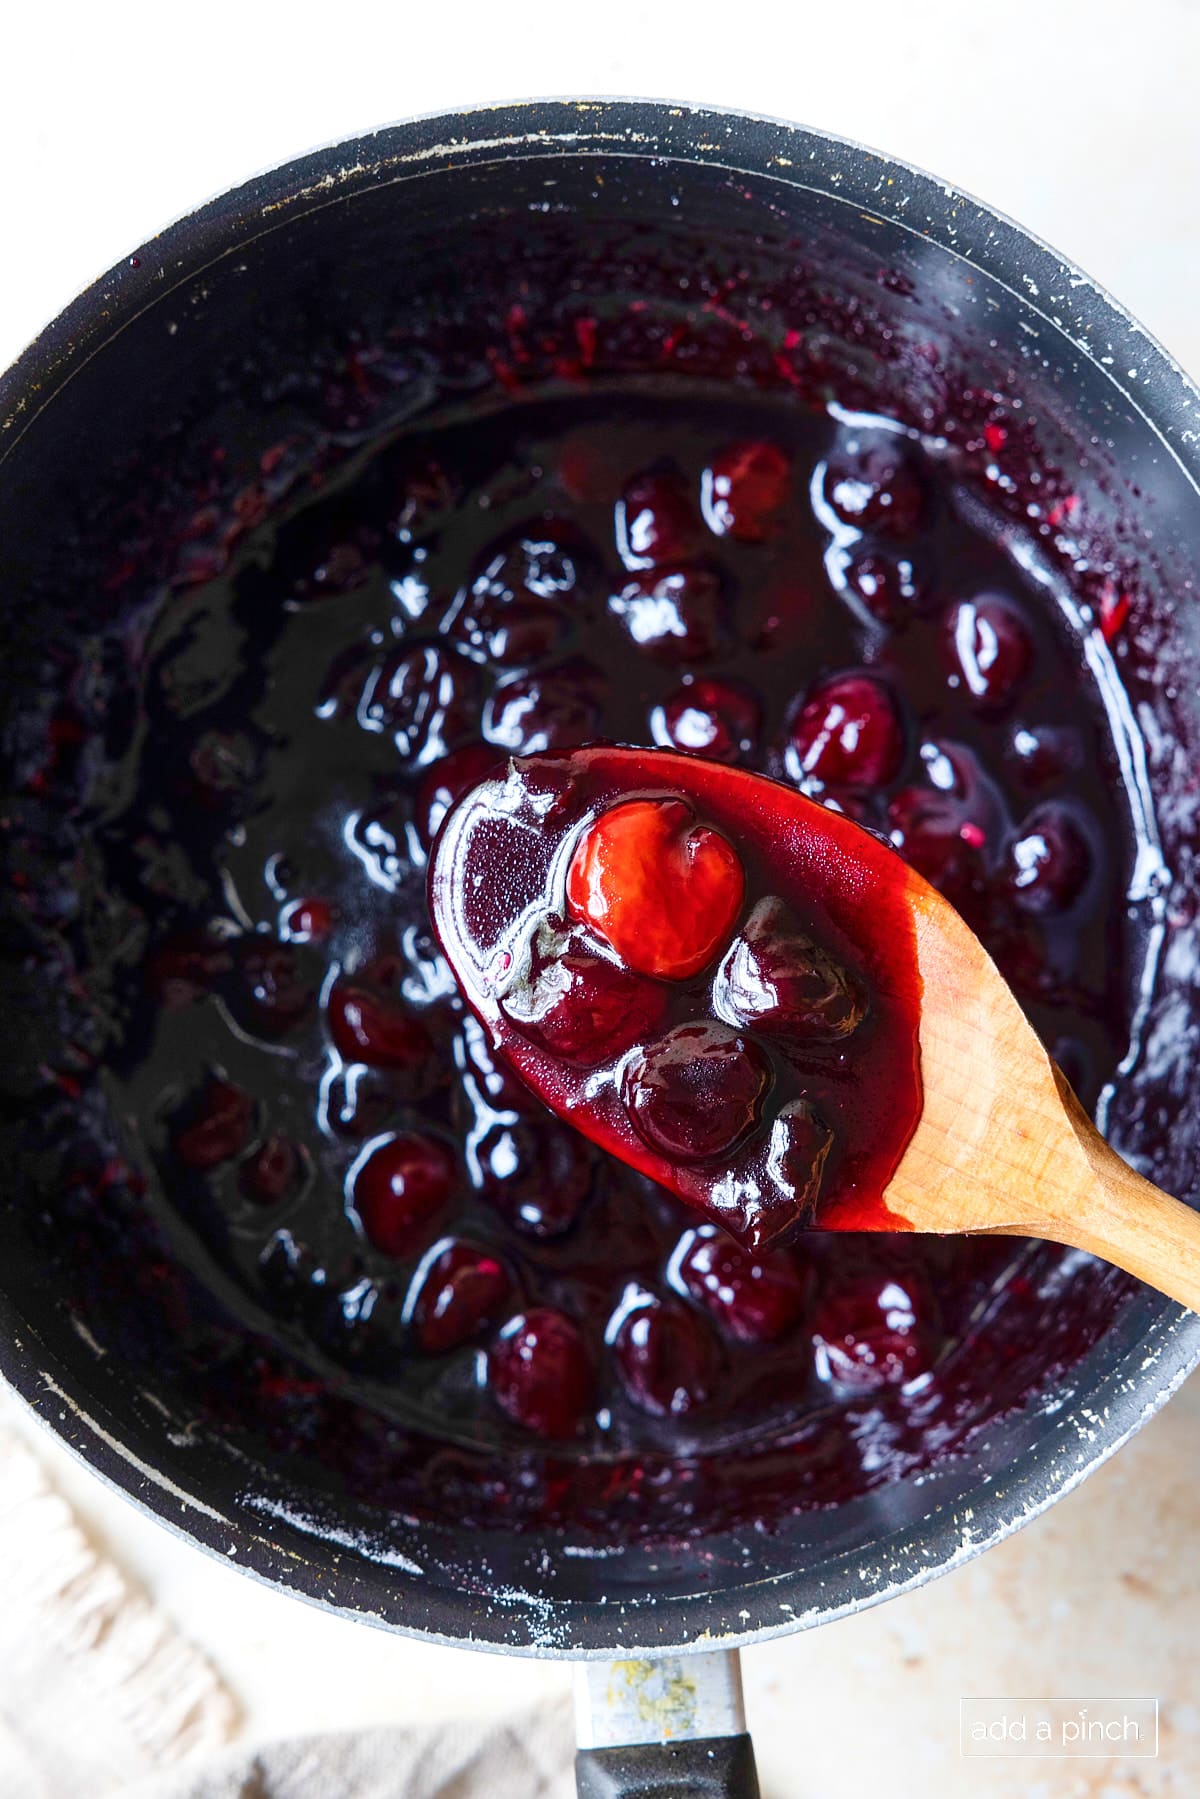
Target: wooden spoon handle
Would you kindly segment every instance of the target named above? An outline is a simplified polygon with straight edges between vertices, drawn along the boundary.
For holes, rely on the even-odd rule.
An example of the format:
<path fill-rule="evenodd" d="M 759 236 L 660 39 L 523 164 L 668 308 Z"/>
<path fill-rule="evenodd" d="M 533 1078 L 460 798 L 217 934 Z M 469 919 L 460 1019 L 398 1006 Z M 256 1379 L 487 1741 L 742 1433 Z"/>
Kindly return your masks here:
<path fill-rule="evenodd" d="M 1080 1106 L 1065 1080 L 1054 1070 L 1064 1108 L 1082 1151 L 1075 1202 L 1042 1228 L 1035 1226 L 1031 1232 L 1088 1251 L 1117 1265 L 1191 1309 L 1200 1312 L 1200 1214 L 1160 1190 L 1130 1168 L 1105 1141 Z"/>

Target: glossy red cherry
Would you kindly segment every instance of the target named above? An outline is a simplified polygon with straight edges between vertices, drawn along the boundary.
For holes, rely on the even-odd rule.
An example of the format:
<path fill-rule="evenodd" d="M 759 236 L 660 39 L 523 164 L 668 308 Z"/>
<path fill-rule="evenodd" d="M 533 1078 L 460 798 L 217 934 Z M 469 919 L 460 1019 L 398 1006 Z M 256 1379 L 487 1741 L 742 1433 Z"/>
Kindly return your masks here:
<path fill-rule="evenodd" d="M 868 1003 L 860 981 L 804 933 L 782 900 L 769 895 L 754 907 L 720 965 L 714 985 L 713 1004 L 718 1016 L 733 1026 L 781 1032 L 816 1042 L 834 1042 L 849 1036 L 860 1024 Z"/>
<path fill-rule="evenodd" d="M 426 1066 L 434 1050 L 427 1028 L 398 995 L 378 989 L 362 978 L 351 977 L 338 981 L 328 997 L 327 1008 L 330 1036 L 343 1061 L 363 1063 L 369 1066 L 414 1072 Z"/>
<path fill-rule="evenodd" d="M 546 601 L 564 601 L 575 593 L 581 582 L 589 553 L 569 524 L 546 520 L 517 534 L 505 547 L 490 554 L 484 567 L 472 584 L 472 595 L 505 602 L 531 598 Z"/>
<path fill-rule="evenodd" d="M 490 1252 L 469 1241 L 455 1241 L 436 1245 L 423 1260 L 414 1277 L 406 1309 L 421 1349 L 428 1354 L 444 1353 L 470 1340 L 501 1311 L 512 1285 L 503 1264 Z"/>
<path fill-rule="evenodd" d="M 983 706 L 994 707 L 1004 704 L 1021 684 L 1033 661 L 1033 644 L 1024 620 L 1011 602 L 996 596 L 984 595 L 957 602 L 948 610 L 944 624 L 944 653 L 953 684 L 960 684 L 972 700 Z"/>
<path fill-rule="evenodd" d="M 747 1232 L 747 1241 L 754 1247 L 787 1240 L 799 1226 L 811 1224 L 817 1215 L 827 1161 L 834 1144 L 833 1131 L 811 1100 L 801 1097 L 783 1106 L 771 1125 L 766 1172 L 779 1194 L 789 1202 L 792 1216 L 773 1207 L 754 1222 L 758 1228 Z"/>
<path fill-rule="evenodd" d="M 704 535 L 682 478 L 670 471 L 650 472 L 635 477 L 628 483 L 616 508 L 615 521 L 618 552 L 625 567 L 633 571 L 667 564 L 686 563 L 696 552 Z"/>
<path fill-rule="evenodd" d="M 639 1409 L 654 1417 L 683 1416 L 698 1409 L 711 1397 L 716 1384 L 718 1356 L 710 1332 L 692 1309 L 669 1298 L 661 1298 L 632 1286 L 611 1318 L 605 1335 L 626 1393 Z"/>
<path fill-rule="evenodd" d="M 917 463 L 916 454 L 906 440 L 893 434 L 864 442 L 852 441 L 834 450 L 827 460 L 823 482 L 824 501 L 841 522 L 869 532 L 905 539 L 915 534 L 924 522 L 929 500 L 926 480 Z"/>
<path fill-rule="evenodd" d="M 811 1277 L 801 1273 L 787 1252 L 777 1251 L 752 1257 L 716 1226 L 703 1226 L 683 1234 L 671 1261 L 670 1276 L 677 1288 L 705 1307 L 730 1337 L 749 1345 L 777 1341 L 798 1323 L 807 1306 L 811 1289 Z"/>
<path fill-rule="evenodd" d="M 922 744 L 921 757 L 930 786 L 903 787 L 890 801 L 888 811 L 892 842 L 913 867 L 961 908 L 986 885 L 1006 829 L 1006 815 L 1003 802 L 974 753 L 962 743 L 943 741 Z"/>
<path fill-rule="evenodd" d="M 723 640 L 723 610 L 720 577 L 714 571 L 701 567 L 655 569 L 634 579 L 609 599 L 609 609 L 636 646 L 659 661 L 682 663 L 702 661 L 713 655 Z"/>
<path fill-rule="evenodd" d="M 1027 785 L 1034 786 L 1057 779 L 1081 768 L 1086 760 L 1080 733 L 1073 728 L 1042 724 L 1031 726 L 1022 725 L 1014 729 L 1007 751 L 1007 760 L 1016 768 Z"/>
<path fill-rule="evenodd" d="M 701 823 L 686 802 L 671 800 L 632 800 L 611 807 L 597 817 L 577 845 L 567 876 L 567 902 L 572 913 L 610 944 L 624 964 L 639 973 L 667 979 L 684 979 L 699 972 L 725 946 L 742 902 L 744 877 L 739 857 L 725 837 Z"/>
<path fill-rule="evenodd" d="M 656 1031 L 666 1005 L 666 990 L 578 943 L 537 966 L 500 998 L 501 1011 L 516 1027 L 558 1057 L 583 1067 L 618 1057 Z"/>
<path fill-rule="evenodd" d="M 242 1164 L 239 1173 L 239 1183 L 244 1194 L 256 1203 L 264 1206 L 277 1205 L 295 1196 L 303 1182 L 306 1168 L 303 1153 L 293 1140 L 283 1133 L 274 1131 Z"/>
<path fill-rule="evenodd" d="M 812 1329 L 817 1377 L 846 1393 L 870 1393 L 886 1387 L 904 1385 L 926 1373 L 932 1364 L 934 1337 L 928 1323 L 929 1300 L 909 1276 L 866 1276 L 831 1292 L 822 1300 L 814 1317 Z"/>
<path fill-rule="evenodd" d="M 514 1423 L 546 1439 L 565 1439 L 576 1435 L 592 1398 L 593 1376 L 587 1351 L 577 1327 L 557 1309 L 536 1308 L 511 1320 L 494 1343 L 487 1359 L 487 1384 L 493 1400 Z"/>
<path fill-rule="evenodd" d="M 604 680 L 592 665 L 574 661 L 543 670 L 533 670 L 510 676 L 499 682 L 483 709 L 483 730 L 490 743 L 507 753 L 526 754 L 585 743 L 596 734 Z"/>
<path fill-rule="evenodd" d="M 273 1038 L 281 1037 L 298 1028 L 315 1009 L 318 994 L 303 956 L 291 943 L 281 943 L 263 933 L 256 933 L 241 940 L 237 960 L 237 979 L 234 1006 L 243 1022 L 256 1033 Z"/>
<path fill-rule="evenodd" d="M 1028 814 L 1008 853 L 1008 886 L 1013 901 L 1023 913 L 1035 917 L 1048 917 L 1068 910 L 1080 899 L 1090 880 L 1094 859 L 1089 839 L 1077 816 L 1065 805 L 1048 801 Z"/>
<path fill-rule="evenodd" d="M 700 679 L 682 685 L 652 710 L 650 717 L 651 734 L 656 744 L 725 762 L 735 762 L 755 749 L 761 722 L 761 707 L 750 691 L 732 682 Z"/>
<path fill-rule="evenodd" d="M 514 1229 L 527 1236 L 546 1239 L 562 1236 L 572 1228 L 592 1185 L 594 1166 L 589 1145 L 575 1133 L 545 1115 L 512 1122 L 494 1119 L 470 1146 L 469 1160 L 473 1163 L 472 1173 L 486 1199 Z"/>
<path fill-rule="evenodd" d="M 506 547 L 491 554 L 451 613 L 448 627 L 476 658 L 505 666 L 525 665 L 542 659 L 563 647 L 573 628 L 571 607 L 577 603 L 588 557 L 576 545 L 568 529 L 546 525 L 540 530 L 521 534 Z"/>
<path fill-rule="evenodd" d="M 892 841 L 910 865 L 957 904 L 982 878 L 983 865 L 981 853 L 986 843 L 985 829 L 969 817 L 960 798 L 953 794 L 916 786 L 901 789 L 889 803 L 888 815 L 892 828 Z"/>
<path fill-rule="evenodd" d="M 430 1220 L 443 1208 L 454 1186 L 455 1172 L 452 1154 L 440 1140 L 415 1133 L 404 1133 L 388 1139 L 371 1151 L 354 1172 L 351 1201 L 369 1242 L 383 1253 L 402 1258 L 413 1251 Z"/>
<path fill-rule="evenodd" d="M 791 482 L 791 464 L 786 452 L 766 440 L 731 444 L 716 454 L 702 475 L 702 507 L 706 523 L 715 534 L 751 543 L 765 540 L 787 498 Z"/>
<path fill-rule="evenodd" d="M 888 784 L 898 773 L 904 757 L 904 733 L 896 704 L 886 684 L 867 675 L 848 674 L 828 679 L 811 690 L 792 724 L 787 763 L 794 779 L 816 779 L 825 785 L 870 788 Z"/>
<path fill-rule="evenodd" d="M 476 1110 L 487 1113 L 528 1113 L 541 1111 L 541 1104 L 492 1043 L 477 1019 L 472 1015 L 466 1015 L 454 1043 L 453 1060 L 463 1080 L 464 1089 Z"/>
<path fill-rule="evenodd" d="M 566 648 L 573 628 L 571 619 L 563 606 L 548 602 L 514 599 L 501 609 L 481 608 L 464 620 L 458 632 L 480 661 L 504 667 L 524 666 L 542 661 Z"/>
<path fill-rule="evenodd" d="M 333 907 L 322 899 L 302 899 L 290 903 L 284 908 L 280 918 L 280 934 L 285 942 L 314 943 L 323 941 L 329 936 L 333 922 Z"/>
<path fill-rule="evenodd" d="M 921 611 L 925 600 L 925 590 L 911 560 L 879 548 L 861 548 L 849 557 L 843 576 L 846 587 L 869 612 L 882 623 L 894 625 L 915 612 Z"/>
<path fill-rule="evenodd" d="M 418 789 L 415 822 L 422 845 L 428 852 L 447 813 L 458 798 L 482 781 L 496 766 L 501 753 L 493 743 L 472 742 L 462 746 L 432 765 L 425 775 Z"/>
<path fill-rule="evenodd" d="M 256 1105 L 250 1094 L 235 1084 L 221 1078 L 211 1078 L 173 1133 L 173 1147 L 178 1157 L 190 1167 L 206 1172 L 240 1155 L 250 1142 L 255 1127 Z"/>
<path fill-rule="evenodd" d="M 360 1142 L 380 1134 L 390 1126 L 398 1110 L 406 1098 L 411 1098 L 411 1087 L 404 1077 L 389 1069 L 372 1068 L 352 1061 L 327 1078 L 322 1089 L 324 1118 L 331 1130 L 341 1137 Z"/>
<path fill-rule="evenodd" d="M 370 674 L 357 705 L 358 721 L 367 730 L 390 737 L 402 761 L 414 767 L 425 767 L 439 760 L 467 731 L 474 711 L 476 674 L 470 664 L 441 645 L 429 644 L 398 651 Z"/>
<path fill-rule="evenodd" d="M 728 1153 L 755 1127 L 770 1080 L 770 1067 L 755 1041 L 722 1024 L 702 1020 L 678 1025 L 646 1047 L 624 1072 L 621 1094 L 639 1133 L 649 1145 L 671 1160 L 690 1162 Z"/>

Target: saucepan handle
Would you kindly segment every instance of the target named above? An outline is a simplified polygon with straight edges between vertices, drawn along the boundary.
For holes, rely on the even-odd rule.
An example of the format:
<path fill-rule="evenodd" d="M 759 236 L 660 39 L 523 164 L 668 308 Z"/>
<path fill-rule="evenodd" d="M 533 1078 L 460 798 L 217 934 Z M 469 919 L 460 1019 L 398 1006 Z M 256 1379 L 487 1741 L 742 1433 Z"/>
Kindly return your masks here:
<path fill-rule="evenodd" d="M 585 1664 L 580 1668 L 577 1687 L 578 1749 L 575 1774 L 580 1799 L 760 1799 L 752 1741 L 746 1730 L 739 1661 L 736 1650 L 694 1655 Z"/>

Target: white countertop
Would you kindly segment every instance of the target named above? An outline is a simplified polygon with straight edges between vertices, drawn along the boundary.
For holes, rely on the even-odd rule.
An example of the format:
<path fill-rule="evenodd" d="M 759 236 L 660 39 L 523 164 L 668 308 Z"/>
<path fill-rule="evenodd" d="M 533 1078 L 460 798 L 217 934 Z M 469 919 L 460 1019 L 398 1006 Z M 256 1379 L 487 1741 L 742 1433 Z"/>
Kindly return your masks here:
<path fill-rule="evenodd" d="M 85 283 L 169 219 L 261 167 L 405 114 L 527 94 L 628 93 L 716 102 L 803 120 L 912 159 L 1012 213 L 1110 287 L 1191 370 L 1200 371 L 1200 222 L 1194 196 L 1200 161 L 1200 7 L 1195 0 L 1015 0 L 991 9 L 945 0 L 821 7 L 647 6 L 644 0 L 609 0 L 603 10 L 562 4 L 362 9 L 209 0 L 204 8 L 69 4 L 9 9 L 0 28 L 5 74 L 0 102 L 0 365 Z M 1200 1535 L 1200 1386 L 1195 1383 L 1117 1460 L 1020 1537 L 924 1591 L 816 1633 L 761 1647 L 745 1657 L 748 1697 L 767 1794 L 940 1799 L 963 1794 L 1086 1795 L 1184 1794 L 1200 1789 L 1200 1699 L 1192 1694 Z M 430 1648 L 325 1616 L 210 1561 L 137 1514 L 27 1421 L 24 1427 L 87 1523 L 186 1632 L 206 1647 L 239 1696 L 252 1737 L 447 1715 L 464 1705 L 498 1715 L 571 1684 L 566 1668 Z M 1101 1763 L 961 1763 L 957 1751 L 957 1699 L 966 1693 L 1157 1694 L 1163 1699 L 1163 1757 L 1121 1771 Z"/>

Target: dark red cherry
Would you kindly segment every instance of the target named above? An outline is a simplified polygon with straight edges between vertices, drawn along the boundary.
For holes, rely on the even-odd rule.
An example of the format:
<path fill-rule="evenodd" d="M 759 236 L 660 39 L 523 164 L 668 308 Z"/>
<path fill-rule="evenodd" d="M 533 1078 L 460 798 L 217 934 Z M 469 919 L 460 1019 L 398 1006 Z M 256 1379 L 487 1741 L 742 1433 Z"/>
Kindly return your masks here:
<path fill-rule="evenodd" d="M 421 1348 L 426 1354 L 444 1353 L 470 1340 L 500 1312 L 512 1286 L 503 1264 L 489 1251 L 466 1240 L 437 1244 L 420 1263 L 405 1308 Z"/>
<path fill-rule="evenodd" d="M 185 783 L 189 795 L 207 809 L 218 810 L 231 806 L 253 786 L 261 771 L 262 756 L 260 744 L 248 732 L 214 729 L 199 734 L 188 753 L 189 778 Z"/>
<path fill-rule="evenodd" d="M 502 602 L 530 598 L 549 601 L 564 600 L 573 595 L 580 584 L 589 556 L 570 526 L 547 521 L 520 533 L 505 547 L 492 553 L 471 586 L 472 597 Z"/>
<path fill-rule="evenodd" d="M 574 660 L 548 669 L 523 672 L 499 681 L 483 710 L 482 729 L 490 743 L 509 753 L 524 754 L 579 745 L 596 736 L 605 678 L 590 664 Z"/>
<path fill-rule="evenodd" d="M 370 984 L 368 971 L 363 971 L 366 978 L 350 977 L 339 980 L 328 997 L 327 1009 L 330 1034 L 338 1052 L 346 1062 L 364 1063 L 370 1066 L 414 1072 L 425 1067 L 434 1051 L 426 1025 L 412 1013 L 400 996 Z"/>
<path fill-rule="evenodd" d="M 811 1223 L 817 1214 L 826 1164 L 834 1141 L 832 1129 L 810 1100 L 802 1097 L 785 1104 L 772 1123 L 767 1156 L 767 1173 L 781 1196 L 792 1202 L 791 1217 L 775 1206 L 765 1210 L 758 1220 L 752 1220 L 747 1239 L 753 1247 L 788 1238 L 800 1225 Z"/>
<path fill-rule="evenodd" d="M 651 736 L 656 744 L 732 764 L 755 749 L 761 722 L 761 707 L 752 692 L 734 683 L 709 679 L 700 679 L 683 684 L 652 710 L 650 717 Z"/>
<path fill-rule="evenodd" d="M 355 715 L 365 685 L 370 677 L 376 654 L 370 644 L 356 642 L 336 654 L 328 666 L 319 688 L 315 710 L 318 717 L 326 721 Z"/>
<path fill-rule="evenodd" d="M 704 1226 L 685 1232 L 671 1259 L 670 1276 L 675 1287 L 705 1307 L 730 1336 L 743 1343 L 763 1343 L 777 1341 L 795 1326 L 806 1309 L 811 1289 L 811 1277 L 801 1273 L 787 1252 L 779 1251 L 752 1256 L 716 1226 Z"/>
<path fill-rule="evenodd" d="M 1050 781 L 1077 770 L 1084 765 L 1085 756 L 1080 733 L 1073 728 L 1042 725 L 1015 727 L 1007 751 L 1007 758 L 1028 785 L 1034 786 Z"/>
<path fill-rule="evenodd" d="M 299 951 L 290 943 L 281 943 L 260 932 L 241 940 L 237 961 L 237 989 L 235 1009 L 252 1031 L 275 1038 L 284 1036 L 302 1024 L 316 1007 L 317 991 Z"/>
<path fill-rule="evenodd" d="M 610 1321 L 605 1335 L 626 1392 L 637 1407 L 653 1417 L 682 1416 L 700 1408 L 712 1395 L 716 1382 L 718 1356 L 709 1330 L 692 1309 L 672 1299 L 659 1297 L 633 1286 L 628 1290 Z"/>
<path fill-rule="evenodd" d="M 971 895 L 981 893 L 998 855 L 1008 825 L 1004 802 L 973 752 L 960 742 L 924 742 L 919 753 L 930 785 L 903 788 L 892 797 L 888 811 L 892 842 L 914 868 L 962 909 Z"/>
<path fill-rule="evenodd" d="M 426 851 L 430 848 L 446 814 L 459 797 L 477 784 L 496 767 L 501 753 L 493 743 L 472 742 L 462 746 L 432 765 L 425 775 L 418 790 L 415 821 L 419 837 Z"/>
<path fill-rule="evenodd" d="M 480 1023 L 473 1015 L 466 1015 L 463 1020 L 453 1047 L 454 1062 L 462 1077 L 464 1088 L 476 1110 L 494 1113 L 508 1112 L 520 1114 L 541 1111 L 541 1104 L 492 1044 Z"/>
<path fill-rule="evenodd" d="M 775 1031 L 818 1042 L 834 1042 L 849 1036 L 860 1024 L 868 1003 L 860 981 L 804 933 L 782 900 L 770 895 L 756 904 L 723 960 L 714 982 L 713 1005 L 718 1016 L 735 1027 Z"/>
<path fill-rule="evenodd" d="M 753 1040 L 724 1025 L 702 1020 L 678 1025 L 646 1047 L 623 1073 L 622 1096 L 640 1136 L 654 1149 L 670 1159 L 689 1162 L 726 1154 L 754 1128 L 771 1078 L 769 1064 Z"/>
<path fill-rule="evenodd" d="M 728 445 L 714 457 L 702 474 L 702 508 L 707 525 L 716 534 L 751 543 L 765 540 L 787 498 L 791 481 L 791 464 L 786 452 L 768 441 L 750 441 Z"/>
<path fill-rule="evenodd" d="M 485 1199 L 520 1233 L 539 1238 L 559 1237 L 571 1229 L 590 1190 L 594 1172 L 593 1153 L 589 1145 L 574 1132 L 550 1119 L 531 1118 L 513 1122 L 493 1121 L 469 1147 L 469 1165 Z"/>
<path fill-rule="evenodd" d="M 197 1098 L 174 1128 L 172 1137 L 175 1153 L 187 1166 L 206 1172 L 242 1154 L 251 1140 L 255 1128 L 256 1106 L 251 1094 L 229 1081 L 214 1077 L 208 1081 Z"/>
<path fill-rule="evenodd" d="M 639 973 L 663 979 L 684 979 L 699 972 L 725 946 L 742 901 L 745 878 L 738 854 L 723 835 L 699 821 L 691 807 L 680 799 L 626 801 L 601 812 L 578 842 L 567 875 L 567 903 L 572 914 L 608 943 L 625 965 Z"/>
<path fill-rule="evenodd" d="M 371 883 L 389 893 L 397 893 L 412 868 L 415 852 L 410 837 L 412 806 L 408 791 L 393 791 L 382 795 L 372 806 L 350 815 L 344 841 L 361 865 Z"/>
<path fill-rule="evenodd" d="M 544 1438 L 565 1439 L 576 1434 L 592 1398 L 593 1378 L 588 1354 L 577 1327 L 559 1311 L 538 1307 L 509 1321 L 492 1346 L 487 1362 L 487 1384 L 493 1400 L 514 1423 Z"/>
<path fill-rule="evenodd" d="M 658 661 L 685 663 L 706 660 L 719 648 L 723 638 L 723 609 L 720 578 L 715 571 L 701 567 L 652 570 L 632 580 L 609 599 L 609 609 L 635 644 Z"/>
<path fill-rule="evenodd" d="M 928 1297 L 910 1275 L 866 1275 L 825 1295 L 814 1317 L 812 1331 L 818 1377 L 846 1394 L 874 1392 L 889 1386 L 904 1385 L 929 1371 L 935 1353 L 935 1337 L 927 1318 L 931 1309 Z"/>
<path fill-rule="evenodd" d="M 881 623 L 896 624 L 922 609 L 926 597 L 924 586 L 917 575 L 912 561 L 879 548 L 859 548 L 847 561 L 843 577 L 847 590 Z"/>
<path fill-rule="evenodd" d="M 239 1173 L 239 1184 L 246 1197 L 263 1206 L 278 1205 L 295 1196 L 303 1182 L 306 1170 L 303 1152 L 285 1133 L 274 1132 L 242 1163 Z"/>
<path fill-rule="evenodd" d="M 167 939 L 149 957 L 146 972 L 147 984 L 156 999 L 168 1010 L 180 1009 L 203 997 L 214 989 L 220 979 L 232 970 L 233 958 L 230 942 L 208 936 L 202 931 L 180 933 Z"/>
<path fill-rule="evenodd" d="M 501 609 L 479 608 L 464 620 L 459 632 L 468 648 L 482 661 L 501 666 L 521 666 L 540 662 L 565 648 L 573 628 L 571 619 L 563 606 L 545 601 L 513 600 Z"/>
<path fill-rule="evenodd" d="M 520 534 L 505 548 L 490 554 L 481 571 L 451 609 L 447 626 L 476 658 L 507 666 L 536 662 L 562 648 L 573 627 L 572 609 L 591 559 L 574 541 L 569 529 L 548 524 L 539 531 Z"/>
<path fill-rule="evenodd" d="M 366 730 L 390 736 L 402 760 L 414 767 L 425 767 L 441 758 L 468 727 L 474 710 L 476 676 L 470 664 L 443 646 L 430 644 L 399 651 L 372 672 L 359 699 L 357 717 Z"/>
<path fill-rule="evenodd" d="M 822 483 L 825 502 L 838 519 L 865 532 L 903 538 L 914 536 L 924 523 L 929 501 L 927 482 L 917 463 L 916 453 L 904 439 L 892 434 L 865 441 L 849 441 L 829 454 Z"/>
<path fill-rule="evenodd" d="M 377 542 L 365 530 L 358 539 L 350 538 L 328 546 L 314 560 L 310 572 L 296 582 L 293 594 L 296 599 L 326 599 L 347 594 L 364 585 L 372 573 Z"/>
<path fill-rule="evenodd" d="M 456 1176 L 450 1151 L 440 1140 L 415 1133 L 403 1133 L 376 1146 L 358 1166 L 353 1178 L 351 1201 L 369 1241 L 383 1253 L 402 1258 L 413 1251 L 430 1220 L 442 1209 L 451 1194 Z"/>
<path fill-rule="evenodd" d="M 869 675 L 848 674 L 830 678 L 811 690 L 792 723 L 786 761 L 794 779 L 815 779 L 826 785 L 868 788 L 887 785 L 898 773 L 904 757 L 904 733 L 897 706 L 887 685 Z"/>
<path fill-rule="evenodd" d="M 534 1039 L 554 1055 L 583 1067 L 618 1057 L 655 1032 L 662 1018 L 667 998 L 665 987 L 642 978 L 578 942 L 547 960 L 539 962 L 501 997 L 500 1009 L 521 1033 Z"/>
<path fill-rule="evenodd" d="M 997 707 L 1009 699 L 1028 673 L 1033 657 L 1033 646 L 1026 623 L 1012 602 L 987 594 L 955 603 L 946 614 L 944 625 L 944 653 L 952 684 L 959 684 L 980 706 Z"/>
<path fill-rule="evenodd" d="M 669 564 L 686 563 L 695 555 L 704 536 L 684 481 L 673 471 L 651 471 L 634 477 L 627 485 L 616 507 L 615 523 L 618 552 L 626 568 L 634 571 Z"/>
<path fill-rule="evenodd" d="M 333 909 L 329 903 L 320 899 L 295 900 L 284 907 L 280 920 L 280 934 L 285 942 L 310 943 L 321 942 L 329 936 L 333 922 Z"/>
<path fill-rule="evenodd" d="M 888 814 L 892 829 L 892 841 L 912 867 L 957 904 L 982 879 L 982 855 L 987 839 L 984 827 L 970 818 L 960 797 L 952 793 L 917 786 L 901 789 L 889 803 Z"/>
<path fill-rule="evenodd" d="M 453 506 L 459 495 L 460 484 L 457 478 L 435 461 L 408 460 L 393 475 L 393 490 L 399 497 L 388 526 L 404 543 L 424 534 Z"/>
<path fill-rule="evenodd" d="M 336 1134 L 353 1141 L 362 1141 L 380 1134 L 391 1124 L 398 1109 L 412 1094 L 411 1083 L 391 1069 L 368 1067 L 354 1060 L 345 1064 L 322 1083 L 324 1119 Z"/>
<path fill-rule="evenodd" d="M 1090 879 L 1094 858 L 1089 838 L 1074 812 L 1065 805 L 1048 801 L 1028 814 L 1009 850 L 1007 880 L 1013 902 L 1026 914 L 1036 917 L 1051 916 L 1069 909 L 1079 900 Z"/>

